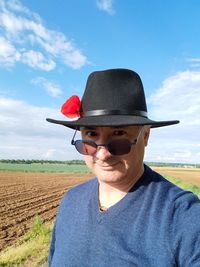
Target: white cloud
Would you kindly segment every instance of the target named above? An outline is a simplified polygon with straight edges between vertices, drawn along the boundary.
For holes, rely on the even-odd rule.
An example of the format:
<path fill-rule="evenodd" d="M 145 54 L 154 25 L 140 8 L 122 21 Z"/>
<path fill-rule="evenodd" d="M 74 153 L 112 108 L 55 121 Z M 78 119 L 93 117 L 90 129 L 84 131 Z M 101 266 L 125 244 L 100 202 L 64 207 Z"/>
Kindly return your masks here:
<path fill-rule="evenodd" d="M 192 68 L 199 69 L 200 67 L 200 58 L 187 58 L 186 61 L 189 62 L 189 67 Z"/>
<path fill-rule="evenodd" d="M 56 84 L 42 77 L 38 77 L 32 80 L 32 82 L 33 84 L 38 85 L 45 89 L 47 93 L 53 97 L 57 97 L 61 95 L 62 93 L 62 91 L 60 87 Z"/>
<path fill-rule="evenodd" d="M 189 58 L 187 59 L 186 60 L 186 61 L 191 62 L 196 62 L 200 63 L 200 58 Z"/>
<path fill-rule="evenodd" d="M 29 10 L 29 9 L 22 5 L 20 1 L 18 0 L 9 0 L 11 1 L 7 1 L 7 4 L 11 10 L 20 12 L 26 14 L 24 15 L 32 16 L 39 20 L 39 16 L 35 13 Z M 4 1 L 1 1 L 0 6 L 2 2 L 2 5 L 4 5 Z"/>
<path fill-rule="evenodd" d="M 200 72 L 194 71 L 185 71 L 177 73 L 177 74 L 166 79 L 158 90 L 149 97 L 147 102 L 149 107 L 149 118 L 156 120 L 172 120 L 176 119 L 180 120 L 180 124 L 168 127 L 160 128 L 152 130 L 152 136 L 150 140 L 150 147 L 148 150 L 148 158 L 153 160 L 166 161 L 168 157 L 175 162 L 188 162 L 193 163 L 200 162 L 199 155 L 198 157 L 200 141 L 199 142 L 200 128 L 200 96 L 199 92 L 200 84 Z"/>
<path fill-rule="evenodd" d="M 18 0 L 0 0 L 0 27 L 4 40 L 5 46 L 7 43 L 8 50 L 16 51 L 9 54 L 9 58 L 0 61 L 0 65 L 7 66 L 5 63 L 11 61 L 10 66 L 13 66 L 15 62 L 16 52 L 19 60 L 31 67 L 49 71 L 56 67 L 56 61 L 75 69 L 81 68 L 83 66 L 87 63 L 87 58 L 75 44 L 70 40 L 61 32 L 59 32 L 46 28 L 39 15 L 32 12 L 27 8 L 22 5 Z"/>
<path fill-rule="evenodd" d="M 3 37 L 0 36 L 0 64 L 5 65 L 7 67 L 12 67 L 16 62 L 20 60 L 20 54 L 10 42 Z"/>
<path fill-rule="evenodd" d="M 97 7 L 101 10 L 102 10 L 112 15 L 114 14 L 113 4 L 113 0 L 98 0 L 96 1 L 97 3 Z"/>
<path fill-rule="evenodd" d="M 180 119 L 184 125 L 195 125 L 200 126 L 200 119 L 199 115 L 200 111 L 200 96 L 199 92 L 200 84 L 200 72 L 196 71 L 186 71 L 184 72 L 180 72 L 175 75 L 168 78 L 164 81 L 161 88 L 157 90 L 157 92 L 150 96 L 148 100 L 148 104 L 154 105 L 151 110 L 152 115 L 158 120 L 161 116 L 168 119 L 176 117 Z"/>
<path fill-rule="evenodd" d="M 42 158 L 47 159 L 52 158 L 55 153 L 56 153 L 56 149 L 48 149 L 47 152 L 45 152 L 42 156 Z"/>
<path fill-rule="evenodd" d="M 147 161 L 171 162 L 190 163 L 200 163 L 199 148 L 200 143 L 197 139 L 198 135 L 197 133 L 195 138 L 190 138 L 191 136 L 186 134 L 183 127 L 180 125 L 176 125 L 169 127 L 165 127 L 151 130 L 151 134 L 149 144 L 146 151 L 146 157 L 145 157 Z M 192 132 L 193 128 L 191 131 Z"/>
<path fill-rule="evenodd" d="M 46 59 L 42 53 L 35 51 L 31 50 L 22 54 L 21 59 L 22 62 L 35 69 L 39 69 L 47 71 L 53 70 L 56 66 L 56 64 L 53 60 L 49 59 Z"/>
<path fill-rule="evenodd" d="M 63 126 L 49 123 L 46 121 L 46 117 L 61 119 L 63 119 L 62 113 L 61 115 L 57 109 L 42 107 L 30 105 L 25 102 L 4 97 L 0 97 L 0 158 L 19 159 L 17 158 L 26 159 L 52 159 L 69 160 L 78 158 L 77 153 L 70 143 L 73 133 L 73 131 Z"/>

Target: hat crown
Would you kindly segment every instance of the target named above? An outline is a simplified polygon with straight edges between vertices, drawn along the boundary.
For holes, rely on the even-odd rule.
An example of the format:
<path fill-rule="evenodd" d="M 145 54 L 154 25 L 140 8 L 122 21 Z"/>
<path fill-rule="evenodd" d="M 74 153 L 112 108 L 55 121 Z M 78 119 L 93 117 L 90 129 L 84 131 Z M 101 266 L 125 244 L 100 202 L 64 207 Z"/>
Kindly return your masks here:
<path fill-rule="evenodd" d="M 118 126 L 141 125 L 149 125 L 153 128 L 171 125 L 179 123 L 179 120 L 161 121 L 154 121 L 148 118 L 147 113 L 147 109 L 143 85 L 139 75 L 135 72 L 131 70 L 118 68 L 119 69 L 112 69 L 94 72 L 90 74 L 87 81 L 85 91 L 81 103 L 81 108 L 77 109 L 80 116 L 77 120 L 71 121 L 63 121 L 47 118 L 47 121 L 54 123 L 61 124 L 70 128 L 79 130 L 83 127 L 98 127 L 102 126 L 106 127 Z"/>
<path fill-rule="evenodd" d="M 141 79 L 137 73 L 131 70 L 125 69 L 109 69 L 111 70 L 97 71 L 90 74 L 87 81 L 85 91 L 82 100 L 82 111 L 84 115 L 87 111 L 104 110 L 111 111 L 113 110 L 125 112 L 128 115 L 134 114 L 136 110 L 137 111 L 142 111 L 146 112 L 147 109 L 144 91 Z"/>

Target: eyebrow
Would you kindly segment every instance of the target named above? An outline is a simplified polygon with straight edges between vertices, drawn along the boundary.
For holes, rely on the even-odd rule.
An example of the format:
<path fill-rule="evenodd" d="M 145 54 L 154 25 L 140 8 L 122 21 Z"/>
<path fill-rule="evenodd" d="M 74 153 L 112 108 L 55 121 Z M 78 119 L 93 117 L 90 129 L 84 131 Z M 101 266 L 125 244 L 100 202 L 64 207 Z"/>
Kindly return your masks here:
<path fill-rule="evenodd" d="M 81 129 L 79 130 L 95 130 L 99 127 L 102 127 L 100 126 L 97 127 L 93 126 L 84 126 L 79 128 Z M 128 127 L 126 126 L 101 126 L 103 127 L 107 127 L 115 129 L 124 128 Z"/>

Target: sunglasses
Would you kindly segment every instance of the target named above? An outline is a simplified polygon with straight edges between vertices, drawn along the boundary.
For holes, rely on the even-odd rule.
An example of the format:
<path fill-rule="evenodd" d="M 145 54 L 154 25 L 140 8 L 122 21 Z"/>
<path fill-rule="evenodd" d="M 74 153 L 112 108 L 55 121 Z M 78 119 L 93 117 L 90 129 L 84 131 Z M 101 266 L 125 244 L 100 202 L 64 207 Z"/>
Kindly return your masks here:
<path fill-rule="evenodd" d="M 133 145 L 137 144 L 141 131 L 140 131 L 137 138 L 132 141 L 125 139 L 111 140 L 109 141 L 105 144 L 96 144 L 94 141 L 90 140 L 74 140 L 75 133 L 72 139 L 71 144 L 75 146 L 76 149 L 80 154 L 93 156 L 97 151 L 98 149 L 98 147 L 106 147 L 109 152 L 113 155 L 118 156 L 128 154 L 131 150 L 132 145 Z"/>

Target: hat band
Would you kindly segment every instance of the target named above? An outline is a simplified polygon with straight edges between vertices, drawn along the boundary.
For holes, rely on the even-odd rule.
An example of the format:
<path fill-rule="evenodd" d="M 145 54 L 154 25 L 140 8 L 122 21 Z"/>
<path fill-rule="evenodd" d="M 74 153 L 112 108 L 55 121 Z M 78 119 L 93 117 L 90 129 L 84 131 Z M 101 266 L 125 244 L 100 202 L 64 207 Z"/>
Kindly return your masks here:
<path fill-rule="evenodd" d="M 93 111 L 88 111 L 81 113 L 81 117 L 95 116 L 108 115 L 129 115 L 146 117 L 147 119 L 147 112 L 143 111 L 136 110 L 132 111 L 124 110 L 91 110 Z"/>

